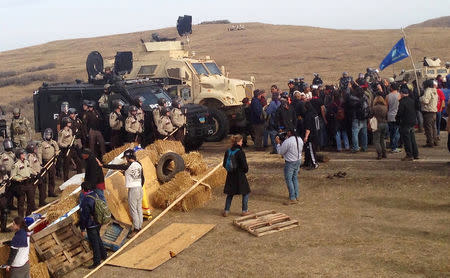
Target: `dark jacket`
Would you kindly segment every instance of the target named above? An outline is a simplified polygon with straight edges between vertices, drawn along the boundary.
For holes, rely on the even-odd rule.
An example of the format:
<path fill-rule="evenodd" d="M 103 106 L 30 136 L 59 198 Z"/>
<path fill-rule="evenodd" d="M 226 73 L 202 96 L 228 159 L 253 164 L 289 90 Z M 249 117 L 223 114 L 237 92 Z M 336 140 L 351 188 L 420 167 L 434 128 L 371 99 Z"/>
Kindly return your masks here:
<path fill-rule="evenodd" d="M 248 167 L 245 154 L 243 150 L 240 146 L 235 145 L 230 150 L 235 150 L 239 148 L 240 150 L 235 153 L 235 157 L 237 164 L 237 170 L 231 173 L 229 171 L 227 174 L 224 190 L 224 193 L 228 195 L 236 195 L 240 194 L 244 195 L 250 193 L 250 188 L 246 176 L 247 171 L 248 173 Z M 223 166 L 225 167 L 226 162 L 228 157 L 228 150 L 224 154 Z"/>
<path fill-rule="evenodd" d="M 263 107 L 260 100 L 256 97 L 254 97 L 251 102 L 250 109 L 250 122 L 253 124 L 258 124 L 256 125 L 263 124 L 264 124 L 265 121 L 262 115 L 263 111 Z"/>
<path fill-rule="evenodd" d="M 405 127 L 412 127 L 415 125 L 416 121 L 416 112 L 415 103 L 414 99 L 408 96 L 409 97 L 402 97 L 399 102 L 398 110 L 396 116 L 396 121 L 400 126 Z"/>
<path fill-rule="evenodd" d="M 96 226 L 100 225 L 95 221 L 94 217 L 95 209 L 95 202 L 94 198 L 96 197 L 97 197 L 95 192 L 93 191 L 88 191 L 88 193 L 83 197 L 81 202 L 80 205 L 80 219 L 79 223 L 80 227 L 80 230 L 83 231 L 88 228 L 98 227 Z M 83 192 L 79 193 L 82 194 L 86 194 Z M 93 198 L 89 197 L 87 196 L 90 196 L 95 197 Z"/>
<path fill-rule="evenodd" d="M 297 127 L 297 117 L 293 107 L 289 105 L 287 110 L 282 104 L 281 104 L 276 113 L 276 117 L 278 121 L 278 129 L 283 129 L 287 130 L 291 129 L 295 130 Z"/>
<path fill-rule="evenodd" d="M 88 129 L 99 130 L 100 130 L 102 124 L 103 124 L 100 114 L 95 110 L 91 111 L 86 112 L 85 116 L 86 118 L 86 125 Z"/>
<path fill-rule="evenodd" d="M 90 154 L 88 158 L 86 160 L 86 167 L 85 178 L 84 180 L 88 182 L 95 188 L 95 185 L 99 184 L 104 183 L 104 177 L 102 169 L 98 164 L 95 157 L 91 154 Z"/>

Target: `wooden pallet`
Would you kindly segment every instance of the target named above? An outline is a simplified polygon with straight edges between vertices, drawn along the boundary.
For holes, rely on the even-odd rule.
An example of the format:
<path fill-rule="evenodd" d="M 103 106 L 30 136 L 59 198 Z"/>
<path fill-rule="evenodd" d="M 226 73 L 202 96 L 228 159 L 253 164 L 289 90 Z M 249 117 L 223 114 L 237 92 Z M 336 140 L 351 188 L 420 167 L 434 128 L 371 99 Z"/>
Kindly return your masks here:
<path fill-rule="evenodd" d="M 103 225 L 100 230 L 100 236 L 103 242 L 105 248 L 109 249 L 113 251 L 117 251 L 124 243 L 131 229 L 131 225 L 125 224 L 118 221 L 113 220 L 106 225 Z"/>
<path fill-rule="evenodd" d="M 88 243 L 83 238 L 78 228 L 74 225 L 71 217 L 69 217 L 60 222 L 41 231 L 31 236 L 31 240 L 34 244 L 37 253 L 40 259 L 46 262 L 50 273 L 54 277 L 60 277 L 88 261 L 92 259 L 93 255 Z"/>
<path fill-rule="evenodd" d="M 242 229 L 247 231 L 252 234 L 259 237 L 265 235 L 293 228 L 299 226 L 298 220 L 293 220 L 287 215 L 283 213 L 278 213 L 272 210 L 267 210 L 261 212 L 255 213 L 245 216 L 237 218 L 233 221 L 234 224 Z"/>

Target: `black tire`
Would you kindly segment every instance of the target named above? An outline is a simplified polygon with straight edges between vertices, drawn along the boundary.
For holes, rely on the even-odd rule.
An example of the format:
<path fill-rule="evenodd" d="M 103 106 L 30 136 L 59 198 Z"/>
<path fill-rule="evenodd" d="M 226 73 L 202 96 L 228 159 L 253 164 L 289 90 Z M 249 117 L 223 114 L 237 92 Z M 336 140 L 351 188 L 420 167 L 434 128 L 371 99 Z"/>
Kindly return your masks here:
<path fill-rule="evenodd" d="M 216 109 L 213 108 L 209 108 L 209 113 L 211 117 L 212 117 L 216 124 L 216 132 L 213 134 L 205 138 L 205 141 L 210 142 L 218 142 L 225 138 L 227 135 L 229 131 L 229 123 L 228 119 L 226 115 L 223 111 Z"/>
<path fill-rule="evenodd" d="M 177 173 L 185 170 L 185 166 L 184 161 L 182 157 L 176 153 L 172 152 L 168 152 L 163 155 L 158 162 L 156 170 L 157 177 L 159 181 L 164 183 L 170 181 Z M 169 164 L 170 164 L 173 160 L 174 164 L 173 170 L 168 168 Z"/>
<path fill-rule="evenodd" d="M 204 142 L 204 138 L 200 138 L 186 137 L 184 141 L 184 143 L 185 151 L 188 152 L 192 151 L 197 150 L 201 147 Z"/>

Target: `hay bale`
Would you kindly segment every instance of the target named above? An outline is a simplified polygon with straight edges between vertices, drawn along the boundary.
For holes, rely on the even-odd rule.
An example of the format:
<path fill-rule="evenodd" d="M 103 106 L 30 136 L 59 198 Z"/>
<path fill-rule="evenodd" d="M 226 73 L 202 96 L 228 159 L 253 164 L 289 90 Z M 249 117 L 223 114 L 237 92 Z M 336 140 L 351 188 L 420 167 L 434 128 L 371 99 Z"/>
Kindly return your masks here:
<path fill-rule="evenodd" d="M 36 265 L 39 263 L 39 259 L 38 258 L 37 253 L 33 244 L 31 242 L 30 244 L 29 261 L 31 266 Z"/>
<path fill-rule="evenodd" d="M 208 187 L 201 185 L 197 187 L 191 192 L 179 203 L 174 207 L 174 209 L 186 212 L 191 210 L 195 208 L 202 207 L 211 199 L 212 195 L 212 190 Z"/>
<path fill-rule="evenodd" d="M 208 167 L 204 160 L 202 156 L 199 152 L 194 151 L 189 153 L 182 155 L 183 161 L 184 159 L 186 169 L 193 175 L 196 176 L 205 173 L 208 169 Z"/>
<path fill-rule="evenodd" d="M 131 143 L 127 143 L 120 147 L 114 149 L 107 153 L 103 155 L 102 159 L 104 164 L 108 164 L 110 162 L 116 157 L 126 150 L 137 146 L 137 143 L 133 143 L 135 142 Z"/>
<path fill-rule="evenodd" d="M 30 277 L 33 278 L 50 278 L 50 276 L 48 271 L 47 264 L 44 262 L 43 262 L 33 265 L 30 266 Z"/>
<path fill-rule="evenodd" d="M 79 198 L 78 194 L 74 194 L 74 195 L 63 197 L 56 203 L 49 207 L 46 218 L 49 223 L 51 223 L 66 213 L 73 208 L 78 205 Z M 79 219 L 79 217 L 78 213 L 71 214 L 74 224 L 78 223 Z"/>
<path fill-rule="evenodd" d="M 222 167 L 221 167 L 210 176 L 204 182 L 208 184 L 213 188 L 224 186 L 225 184 L 227 173 L 226 169 Z M 207 172 L 211 171 L 213 169 L 209 168 L 208 168 Z"/>
<path fill-rule="evenodd" d="M 156 165 L 162 155 L 168 152 L 174 152 L 182 156 L 182 155 L 186 153 L 184 147 L 180 141 L 175 141 L 167 140 L 165 141 L 161 140 L 157 140 L 152 144 L 148 145 L 145 149 L 148 153 L 153 163 Z"/>
<path fill-rule="evenodd" d="M 81 186 L 81 184 L 73 184 L 68 186 L 62 191 L 61 195 L 61 199 L 66 197 L 70 195 L 74 190 Z"/>
<path fill-rule="evenodd" d="M 168 182 L 163 184 L 153 196 L 153 204 L 158 208 L 165 209 L 185 191 L 191 186 L 195 183 L 191 178 L 189 172 L 183 171 L 176 174 L 174 178 Z"/>

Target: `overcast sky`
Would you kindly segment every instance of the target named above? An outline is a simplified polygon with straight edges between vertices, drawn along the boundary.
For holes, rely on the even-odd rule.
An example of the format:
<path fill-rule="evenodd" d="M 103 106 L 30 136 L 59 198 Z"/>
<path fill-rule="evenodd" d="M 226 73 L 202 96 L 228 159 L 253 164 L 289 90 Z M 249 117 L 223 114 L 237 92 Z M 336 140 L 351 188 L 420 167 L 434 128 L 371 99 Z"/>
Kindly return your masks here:
<path fill-rule="evenodd" d="M 140 0 L 0 0 L 0 51 L 24 47 L 56 40 L 85 37 L 91 37 L 148 30 L 174 26 L 179 15 L 192 15 L 194 24 L 209 20 L 227 19 L 233 22 L 258 22 L 274 24 L 302 25 L 340 29 L 395 29 L 436 17 L 450 15 L 450 0 L 374 0 L 370 1 L 352 0 L 317 0 L 313 1 L 303 0 L 292 1 L 282 0 L 271 1 L 235 0 L 216 1 L 198 0 L 162 0 L 158 1 Z"/>

